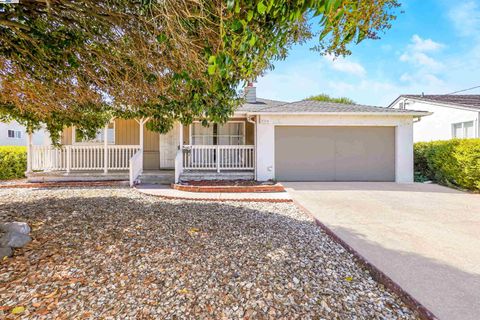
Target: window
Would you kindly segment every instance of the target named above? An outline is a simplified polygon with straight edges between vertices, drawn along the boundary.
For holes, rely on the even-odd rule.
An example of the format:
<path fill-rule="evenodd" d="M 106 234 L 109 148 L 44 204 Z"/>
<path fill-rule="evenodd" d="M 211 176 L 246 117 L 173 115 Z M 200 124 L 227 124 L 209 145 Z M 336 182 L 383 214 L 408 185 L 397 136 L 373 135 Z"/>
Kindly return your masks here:
<path fill-rule="evenodd" d="M 202 124 L 198 122 L 194 122 L 191 127 L 191 143 L 194 145 L 245 145 L 245 122 L 228 122 L 225 124 L 213 124 L 207 127 L 202 126 Z"/>
<path fill-rule="evenodd" d="M 10 138 L 21 139 L 22 137 L 22 132 L 18 130 L 8 130 L 8 138 Z"/>
<path fill-rule="evenodd" d="M 97 131 L 95 138 L 87 140 L 84 139 L 83 140 L 78 131 L 76 131 L 74 127 L 73 129 L 74 143 L 77 144 L 103 144 L 104 142 L 104 130 L 103 128 Z M 115 144 L 115 124 L 113 123 L 109 123 L 107 131 L 107 143 L 110 144 Z"/>
<path fill-rule="evenodd" d="M 464 122 L 452 124 L 452 137 L 455 138 L 475 138 L 475 133 L 474 122 L 472 121 L 467 121 L 469 122 Z"/>
<path fill-rule="evenodd" d="M 223 125 L 218 125 L 217 127 L 218 143 L 216 144 L 223 145 L 244 145 L 244 129 L 245 127 L 243 122 L 236 122 L 234 123 L 227 123 Z"/>

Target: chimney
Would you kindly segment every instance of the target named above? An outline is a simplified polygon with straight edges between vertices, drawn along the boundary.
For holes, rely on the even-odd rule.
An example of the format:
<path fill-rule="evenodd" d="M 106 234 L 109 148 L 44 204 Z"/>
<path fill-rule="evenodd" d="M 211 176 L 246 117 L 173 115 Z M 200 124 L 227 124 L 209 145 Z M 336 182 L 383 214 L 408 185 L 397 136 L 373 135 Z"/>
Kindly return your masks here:
<path fill-rule="evenodd" d="M 256 87 L 254 87 L 252 82 L 249 82 L 247 86 L 246 88 L 245 86 L 244 92 L 247 104 L 248 103 L 256 103 Z"/>

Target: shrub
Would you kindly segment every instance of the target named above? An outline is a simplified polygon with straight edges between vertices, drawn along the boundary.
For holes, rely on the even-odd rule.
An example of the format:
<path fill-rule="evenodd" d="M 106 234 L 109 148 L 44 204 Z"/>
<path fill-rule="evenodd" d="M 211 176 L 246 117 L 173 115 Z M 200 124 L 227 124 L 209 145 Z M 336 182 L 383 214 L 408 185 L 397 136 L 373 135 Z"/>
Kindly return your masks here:
<path fill-rule="evenodd" d="M 476 191 L 480 191 L 480 139 L 453 139 L 453 140 L 416 143 L 414 148 L 415 166 L 415 176 L 422 177 L 444 184 L 457 186 L 466 189 Z"/>
<path fill-rule="evenodd" d="M 0 146 L 0 180 L 12 179 L 19 178 L 23 178 L 26 170 L 27 164 L 27 160 L 26 147 L 14 146 Z"/>

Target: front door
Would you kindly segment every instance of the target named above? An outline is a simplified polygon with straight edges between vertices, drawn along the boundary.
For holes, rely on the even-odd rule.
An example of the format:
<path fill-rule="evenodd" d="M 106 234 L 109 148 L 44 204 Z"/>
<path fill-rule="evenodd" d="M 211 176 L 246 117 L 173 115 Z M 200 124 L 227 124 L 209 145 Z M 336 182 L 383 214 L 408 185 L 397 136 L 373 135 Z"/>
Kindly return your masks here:
<path fill-rule="evenodd" d="M 168 133 L 164 134 L 160 134 L 160 169 L 171 169 L 175 168 L 175 160 L 177 149 L 180 143 L 179 140 L 179 131 L 180 125 L 175 124 L 173 128 Z"/>

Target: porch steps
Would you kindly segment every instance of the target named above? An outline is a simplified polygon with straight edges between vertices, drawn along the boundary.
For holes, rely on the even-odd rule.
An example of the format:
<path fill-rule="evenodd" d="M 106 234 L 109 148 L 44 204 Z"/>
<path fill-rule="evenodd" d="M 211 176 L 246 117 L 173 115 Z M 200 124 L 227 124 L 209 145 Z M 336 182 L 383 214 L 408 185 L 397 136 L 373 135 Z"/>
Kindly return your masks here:
<path fill-rule="evenodd" d="M 180 176 L 180 181 L 183 182 L 188 181 L 223 180 L 254 180 L 254 173 L 249 171 L 221 172 L 220 173 L 211 171 L 184 171 Z"/>
<path fill-rule="evenodd" d="M 173 183 L 175 178 L 173 170 L 157 170 L 153 171 L 145 171 L 137 178 L 140 182 L 140 184 L 152 184 L 169 185 Z"/>

